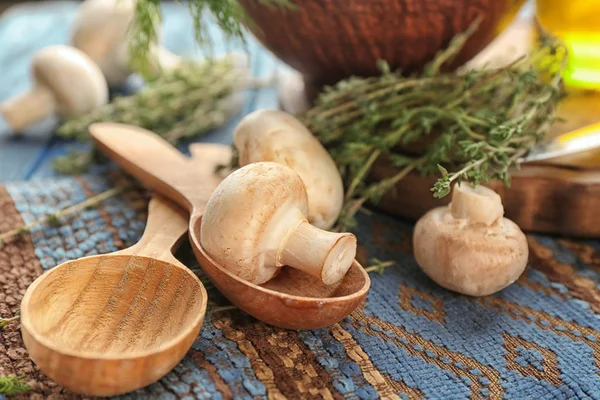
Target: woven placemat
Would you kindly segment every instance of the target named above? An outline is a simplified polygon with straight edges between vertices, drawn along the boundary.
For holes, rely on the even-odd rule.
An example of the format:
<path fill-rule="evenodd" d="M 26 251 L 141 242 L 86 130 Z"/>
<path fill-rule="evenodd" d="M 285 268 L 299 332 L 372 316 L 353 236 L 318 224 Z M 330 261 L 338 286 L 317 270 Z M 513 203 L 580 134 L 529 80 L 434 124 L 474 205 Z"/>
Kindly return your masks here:
<path fill-rule="evenodd" d="M 121 398 L 190 399 L 194 398 L 253 399 L 353 398 L 358 399 L 395 398 L 465 399 L 470 398 L 555 399 L 600 398 L 600 291 L 600 242 L 557 239 L 529 234 L 531 258 L 527 271 L 515 284 L 493 296 L 476 299 L 452 293 L 434 284 L 421 272 L 411 254 L 411 225 L 377 213 L 359 218 L 360 262 L 373 257 L 397 262 L 381 274 L 372 273 L 372 287 L 364 306 L 340 323 L 325 329 L 301 332 L 272 328 L 235 309 L 207 317 L 200 335 L 183 361 L 161 381 Z M 136 242 L 144 229 L 148 194 L 131 190 L 66 220 L 62 226 L 45 226 L 0 247 L 0 315 L 6 317 L 14 314 L 28 285 L 45 270 L 71 258 L 118 250 Z M 0 187 L 0 233 L 117 185 L 124 177 L 103 175 L 24 182 Z M 21 339 L 19 324 L 12 324 L 0 333 L 0 375 L 24 374 L 34 389 L 20 398 L 48 399 L 79 398 L 40 373 L 29 357 Z M 178 256 L 190 267 L 197 266 L 186 243 Z M 217 293 L 211 292 L 211 301 L 224 302 Z"/>

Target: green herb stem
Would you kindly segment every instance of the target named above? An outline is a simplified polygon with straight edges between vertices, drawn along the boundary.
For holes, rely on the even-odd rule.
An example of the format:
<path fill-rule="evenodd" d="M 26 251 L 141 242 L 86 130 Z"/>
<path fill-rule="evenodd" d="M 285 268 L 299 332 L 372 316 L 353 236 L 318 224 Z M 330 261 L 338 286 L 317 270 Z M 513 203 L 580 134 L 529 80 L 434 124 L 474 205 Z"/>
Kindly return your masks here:
<path fill-rule="evenodd" d="M 353 197 L 356 189 L 365 177 L 369 171 L 371 167 L 381 154 L 381 150 L 374 150 L 363 166 L 354 177 L 349 186 L 346 192 L 345 198 L 347 200 Z"/>
<path fill-rule="evenodd" d="M 25 375 L 19 375 L 17 376 L 0 376 L 0 394 L 10 396 L 21 394 L 31 390 L 31 386 L 25 381 Z"/>
<path fill-rule="evenodd" d="M 245 25 L 253 25 L 253 22 L 237 0 L 189 0 L 187 4 L 193 23 L 195 41 L 212 56 L 213 44 L 206 18 L 209 15 L 229 41 L 240 41 L 245 47 L 246 43 Z M 130 64 L 134 70 L 139 71 L 147 80 L 156 76 L 156 70 L 152 56 L 152 51 L 158 44 L 158 28 L 162 21 L 161 1 L 157 0 L 137 0 L 133 20 L 129 30 L 129 48 Z M 296 9 L 293 0 L 260 0 L 261 6 L 277 8 L 283 11 Z"/>
<path fill-rule="evenodd" d="M 76 139 L 82 142 L 89 142 L 88 127 L 94 122 L 115 122 L 139 126 L 155 133 L 175 145 L 183 140 L 200 136 L 224 124 L 237 112 L 241 109 L 242 102 L 238 101 L 246 88 L 273 83 L 262 79 L 249 78 L 247 69 L 240 67 L 235 56 L 229 55 L 220 59 L 188 62 L 174 70 L 166 72 L 150 82 L 134 95 L 117 97 L 112 102 L 89 113 L 65 121 L 58 129 L 58 135 L 67 139 Z M 68 155 L 54 159 L 53 166 L 59 172 L 69 174 L 85 172 L 92 163 L 100 160 L 93 147 L 91 151 L 72 151 Z"/>
<path fill-rule="evenodd" d="M 393 188 L 399 181 L 406 177 L 406 176 L 420 165 L 426 161 L 426 157 L 420 157 L 412 162 L 402 169 L 397 173 L 391 177 L 383 180 L 371 186 L 366 193 L 367 193 L 369 199 L 374 200 L 378 200 L 380 195 L 386 192 Z"/>
<path fill-rule="evenodd" d="M 1 331 L 9 324 L 17 321 L 20 319 L 20 315 L 17 315 L 10 318 L 0 318 L 0 331 Z"/>
<path fill-rule="evenodd" d="M 365 268 L 365 271 L 369 273 L 372 272 L 376 272 L 380 274 L 382 274 L 386 268 L 388 268 L 395 265 L 397 263 L 394 261 L 381 261 L 377 259 L 371 259 L 372 265 L 369 266 Z"/>
<path fill-rule="evenodd" d="M 64 208 L 54 213 L 49 214 L 40 219 L 31 222 L 27 224 L 10 230 L 0 234 L 0 243 L 4 243 L 8 239 L 28 233 L 34 228 L 46 224 L 56 224 L 62 217 L 80 212 L 88 208 L 95 206 L 108 199 L 129 190 L 132 186 L 130 185 L 124 185 L 122 186 L 118 186 L 88 198 L 81 202 Z"/>

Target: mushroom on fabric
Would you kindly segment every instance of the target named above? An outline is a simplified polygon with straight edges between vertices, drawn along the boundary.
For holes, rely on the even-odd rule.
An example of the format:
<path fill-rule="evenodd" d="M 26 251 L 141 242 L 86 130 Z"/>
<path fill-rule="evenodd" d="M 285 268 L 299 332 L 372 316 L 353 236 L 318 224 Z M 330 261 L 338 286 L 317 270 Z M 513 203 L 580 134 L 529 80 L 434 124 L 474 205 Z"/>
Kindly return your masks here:
<path fill-rule="evenodd" d="M 464 182 L 454 186 L 452 201 L 448 206 L 432 209 L 418 220 L 413 233 L 413 243 L 414 253 L 417 263 L 428 276 L 442 287 L 464 294 L 474 296 L 485 296 L 499 291 L 511 284 L 522 274 L 527 264 L 529 252 L 526 237 L 516 224 L 503 216 L 504 212 L 500 196 L 492 190 L 480 185 L 476 187 Z"/>
<path fill-rule="evenodd" d="M 228 175 L 212 194 L 205 208 L 201 224 L 201 246 L 217 263 L 237 276 L 254 284 L 261 284 L 273 278 L 284 265 L 301 270 L 320 279 L 327 285 L 335 284 L 342 279 L 354 261 L 357 245 L 356 237 L 350 233 L 335 233 L 322 230 L 311 225 L 307 220 L 307 196 L 304 184 L 299 175 L 287 166 L 272 162 L 259 162 L 244 166 Z"/>
<path fill-rule="evenodd" d="M 344 198 L 344 190 L 341 176 L 334 161 L 318 140 L 300 121 L 290 114 L 279 110 L 258 110 L 247 115 L 239 123 L 234 133 L 234 145 L 238 151 L 240 166 L 261 161 L 271 161 L 286 165 L 300 175 L 306 187 L 308 198 L 308 219 L 311 224 L 321 229 L 328 229 L 332 227 L 339 216 L 342 209 Z"/>
<path fill-rule="evenodd" d="M 25 93 L 10 99 L 0 104 L 0 113 L 14 132 L 21 132 L 29 126 L 49 116 L 56 114 L 62 118 L 68 118 L 89 112 L 107 103 L 108 99 L 108 89 L 106 81 L 99 67 L 85 54 L 79 50 L 65 45 L 51 45 L 40 50 L 34 55 L 31 66 L 34 85 L 32 89 Z"/>
<path fill-rule="evenodd" d="M 108 83 L 112 87 L 120 87 L 125 83 L 132 71 L 129 65 L 129 29 L 134 17 L 135 7 L 135 0 L 85 0 L 79 6 L 71 30 L 70 44 L 86 53 L 97 63 L 104 74 Z M 152 46 L 150 50 L 149 65 L 155 69 L 173 69 L 181 63 L 181 58 L 161 46 Z M 160 31 L 160 27 L 156 26 L 157 31 Z"/>

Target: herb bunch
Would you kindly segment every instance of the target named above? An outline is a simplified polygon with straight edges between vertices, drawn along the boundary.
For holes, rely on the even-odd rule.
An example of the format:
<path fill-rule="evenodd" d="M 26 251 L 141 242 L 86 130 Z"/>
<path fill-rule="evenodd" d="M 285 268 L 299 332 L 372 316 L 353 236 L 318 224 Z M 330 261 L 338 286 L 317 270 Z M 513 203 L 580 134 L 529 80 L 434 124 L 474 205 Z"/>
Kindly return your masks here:
<path fill-rule="evenodd" d="M 23 375 L 16 376 L 0 376 L 0 394 L 8 396 L 11 396 L 24 393 L 31 390 L 31 386 L 26 382 Z"/>
<path fill-rule="evenodd" d="M 234 97 L 240 90 L 258 83 L 248 77 L 247 70 L 239 66 L 239 59 L 232 55 L 220 59 L 210 59 L 203 61 L 191 61 L 171 71 L 164 72 L 133 95 L 117 97 L 107 104 L 89 113 L 66 121 L 59 128 L 57 133 L 60 137 L 82 141 L 89 141 L 88 128 L 90 124 L 97 122 L 115 122 L 136 125 L 154 132 L 174 144 L 184 139 L 200 136 L 225 123 L 237 110 L 239 106 Z M 66 156 L 57 158 L 53 165 L 56 170 L 63 173 L 83 173 L 93 160 L 95 154 L 93 150 L 87 151 L 73 151 Z"/>
<path fill-rule="evenodd" d="M 458 35 L 417 75 L 403 76 L 401 72 L 391 72 L 385 63 L 380 63 L 382 76 L 364 78 L 352 77 L 324 89 L 317 99 L 314 107 L 300 118 L 325 146 L 333 157 L 345 181 L 346 201 L 337 229 L 348 229 L 354 226 L 354 215 L 367 200 L 375 203 L 399 181 L 414 170 L 424 174 L 442 174 L 432 189 L 434 196 L 440 198 L 449 194 L 453 182 L 468 181 L 476 185 L 498 179 L 509 185 L 511 168 L 518 168 L 521 157 L 536 143 L 542 139 L 555 119 L 555 107 L 563 96 L 562 71 L 566 64 L 567 51 L 562 44 L 547 36 L 540 36 L 540 42 L 528 55 L 500 68 L 463 69 L 446 73 L 441 71 L 442 67 L 453 59 L 476 29 L 479 22 L 475 21 L 466 31 Z M 384 160 L 399 168 L 399 172 L 393 176 L 377 182 L 370 182 L 368 178 L 374 163 Z M 407 146 L 424 140 L 429 142 L 421 151 L 408 151 Z"/>
<path fill-rule="evenodd" d="M 210 49 L 212 44 L 206 17 L 211 16 L 228 41 L 238 40 L 245 45 L 244 24 L 252 24 L 251 20 L 237 0 L 189 0 L 187 3 L 194 27 L 195 41 L 203 47 Z M 158 39 L 158 33 L 157 28 L 162 22 L 161 0 L 137 0 L 135 9 L 134 18 L 129 31 L 130 38 L 129 47 L 131 66 L 145 77 L 151 76 L 149 61 L 150 49 L 157 45 Z M 259 0 L 262 6 L 284 9 L 294 9 L 293 0 Z"/>

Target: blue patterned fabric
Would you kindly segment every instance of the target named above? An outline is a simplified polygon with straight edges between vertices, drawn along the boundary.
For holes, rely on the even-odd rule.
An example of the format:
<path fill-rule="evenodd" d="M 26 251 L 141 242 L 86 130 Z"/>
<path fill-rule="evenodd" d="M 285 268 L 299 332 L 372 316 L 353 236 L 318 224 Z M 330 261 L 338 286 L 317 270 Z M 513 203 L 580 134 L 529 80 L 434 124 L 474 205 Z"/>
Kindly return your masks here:
<path fill-rule="evenodd" d="M 300 332 L 278 329 L 264 324 L 236 309 L 207 316 L 199 336 L 182 362 L 161 381 L 118 398 L 129 399 L 379 399 L 600 399 L 600 241 L 529 235 L 530 262 L 525 274 L 514 284 L 496 295 L 477 299 L 456 294 L 438 287 L 421 272 L 412 256 L 410 223 L 377 213 L 360 216 L 357 234 L 360 243 L 359 260 L 365 266 L 371 258 L 396 261 L 380 275 L 371 272 L 372 286 L 365 304 L 349 317 L 330 328 Z M 101 205 L 64 220 L 60 226 L 40 226 L 18 240 L 0 246 L 0 317 L 13 316 L 27 287 L 39 274 L 69 259 L 110 252 L 130 246 L 138 240 L 145 226 L 147 194 L 134 191 L 104 201 Z M 49 163 L 54 156 L 64 153 L 64 144 L 50 138 L 40 154 L 33 141 L 17 140 L 1 144 L 20 150 L 0 152 L 0 177 L 4 180 L 20 180 L 0 187 L 0 232 L 5 232 L 122 183 L 124 176 L 98 173 L 74 178 L 54 177 Z M 51 43 L 65 43 L 76 2 L 45 3 L 26 6 L 4 15 L 0 23 L 0 65 L 7 66 L 0 75 L 0 100 L 17 93 L 30 85 L 27 66 L 35 50 Z M 44 399 L 66 399 L 79 398 L 43 375 L 29 358 L 22 341 L 18 324 L 12 324 L 0 333 L 0 375 L 23 375 L 33 388 L 19 398 Z M 192 27 L 185 5 L 165 5 L 164 44 L 177 54 L 195 54 Z M 251 38 L 249 45 L 253 75 L 267 77 L 279 64 Z M 277 107 L 275 89 L 269 88 L 249 93 L 245 111 Z M 232 125 L 201 140 L 230 143 Z M 186 243 L 177 255 L 189 268 L 199 268 Z M 218 305 L 228 304 L 214 288 L 209 290 L 210 300 Z"/>
<path fill-rule="evenodd" d="M 411 224 L 377 213 L 360 217 L 357 232 L 362 262 L 373 257 L 397 262 L 381 274 L 371 272 L 372 286 L 364 306 L 340 323 L 326 329 L 299 332 L 279 329 L 264 324 L 236 310 L 209 315 L 191 351 L 173 371 L 157 383 L 121 397 L 174 399 L 189 398 L 349 398 L 362 399 L 395 398 L 461 399 L 470 398 L 549 399 L 600 398 L 600 300 L 598 291 L 600 258 L 599 243 L 528 235 L 531 259 L 525 274 L 513 285 L 493 296 L 476 298 L 459 295 L 440 288 L 421 272 L 411 254 Z M 101 207 L 88 210 L 58 227 L 39 227 L 32 232 L 30 247 L 21 249 L 35 254 L 40 272 L 71 258 L 113 251 L 131 245 L 139 239 L 144 228 L 147 196 L 132 192 L 106 200 Z M 114 186 L 114 177 L 95 175 L 78 178 L 65 178 L 7 185 L 2 205 L 9 200 L 15 212 L 25 223 Z M 69 393 L 58 387 L 49 387 L 44 378 L 33 373 L 34 393 L 68 398 Z M 184 246 L 179 257 L 191 268 L 198 268 L 188 246 Z M 24 363 L 26 353 L 12 360 L 15 374 Z M 227 303 L 213 288 L 209 298 L 220 304 Z"/>

